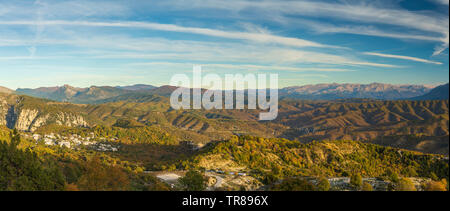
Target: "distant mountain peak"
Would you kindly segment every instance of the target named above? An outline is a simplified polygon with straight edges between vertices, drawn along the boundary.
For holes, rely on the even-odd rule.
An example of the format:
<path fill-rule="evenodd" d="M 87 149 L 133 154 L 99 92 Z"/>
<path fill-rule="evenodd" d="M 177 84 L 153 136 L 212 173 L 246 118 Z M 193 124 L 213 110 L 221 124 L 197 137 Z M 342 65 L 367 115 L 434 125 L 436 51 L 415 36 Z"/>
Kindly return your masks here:
<path fill-rule="evenodd" d="M 281 96 L 293 98 L 308 99 L 314 99 L 329 100 L 353 98 L 367 98 L 384 100 L 403 99 L 420 96 L 427 93 L 431 90 L 429 87 L 422 85 L 396 85 L 380 83 L 362 84 L 353 84 L 347 83 L 343 84 L 334 83 L 330 84 L 321 84 L 289 87 L 287 87 L 281 90 Z"/>

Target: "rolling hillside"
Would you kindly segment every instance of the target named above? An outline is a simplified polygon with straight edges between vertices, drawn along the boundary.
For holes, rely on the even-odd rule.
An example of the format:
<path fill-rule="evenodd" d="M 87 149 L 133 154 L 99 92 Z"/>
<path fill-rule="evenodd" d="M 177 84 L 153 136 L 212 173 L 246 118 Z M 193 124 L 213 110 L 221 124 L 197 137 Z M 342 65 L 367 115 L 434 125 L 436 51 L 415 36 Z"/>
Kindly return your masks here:
<path fill-rule="evenodd" d="M 5 87 L 0 86 L 0 93 L 4 93 L 9 94 L 13 93 L 14 91 Z"/>
<path fill-rule="evenodd" d="M 218 140 L 228 140 L 233 134 L 273 138 L 278 137 L 291 139 L 306 143 L 313 141 L 330 140 L 354 140 L 374 143 L 429 153 L 449 154 L 449 125 L 448 100 L 424 101 L 385 101 L 363 100 L 315 101 L 293 100 L 281 100 L 280 105 L 279 116 L 275 121 L 263 122 L 258 121 L 259 110 L 191 110 L 177 111 L 170 108 L 169 99 L 163 96 L 145 93 L 132 93 L 118 96 L 98 101 L 98 104 L 71 104 L 38 99 L 26 96 L 8 95 L 3 94 L 0 98 L 0 125 L 27 131 L 34 131 L 43 126 L 54 125 L 77 127 L 114 126 L 118 120 L 132 120 L 147 126 L 158 126 L 175 135 L 178 141 L 193 141 L 197 143 L 205 143 Z"/>

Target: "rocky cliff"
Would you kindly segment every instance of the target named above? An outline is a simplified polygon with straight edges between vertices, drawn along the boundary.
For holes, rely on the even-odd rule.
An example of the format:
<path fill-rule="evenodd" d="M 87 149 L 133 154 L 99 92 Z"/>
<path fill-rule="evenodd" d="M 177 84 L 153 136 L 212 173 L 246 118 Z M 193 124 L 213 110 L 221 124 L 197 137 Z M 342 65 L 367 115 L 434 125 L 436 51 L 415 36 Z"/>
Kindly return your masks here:
<path fill-rule="evenodd" d="M 35 108 L 27 108 L 30 106 L 23 106 L 28 102 L 24 102 L 24 98 L 19 96 L 5 95 L 0 95 L 0 124 L 12 129 L 13 128 L 23 131 L 29 131 L 33 132 L 40 127 L 51 124 L 62 125 L 72 127 L 88 127 L 89 125 L 83 116 L 75 113 L 69 112 L 58 111 L 57 109 L 47 108 L 44 106 L 38 106 Z"/>

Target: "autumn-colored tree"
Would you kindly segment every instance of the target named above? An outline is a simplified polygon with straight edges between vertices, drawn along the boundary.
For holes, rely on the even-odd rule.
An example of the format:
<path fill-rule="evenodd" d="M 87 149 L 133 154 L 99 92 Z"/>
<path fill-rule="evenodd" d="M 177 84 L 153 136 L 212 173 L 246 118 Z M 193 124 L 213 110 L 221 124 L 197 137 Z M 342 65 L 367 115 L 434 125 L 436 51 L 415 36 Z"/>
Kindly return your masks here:
<path fill-rule="evenodd" d="M 316 190 L 319 191 L 329 191 L 330 189 L 330 184 L 328 180 L 324 177 L 320 177 L 318 180 L 316 187 Z"/>
<path fill-rule="evenodd" d="M 447 191 L 447 182 L 444 178 L 442 181 L 431 181 L 427 183 L 426 184 L 424 188 L 425 191 Z"/>
<path fill-rule="evenodd" d="M 354 174 L 350 177 L 350 185 L 354 188 L 358 190 L 360 189 L 363 183 L 362 178 L 362 176 L 358 173 Z"/>
<path fill-rule="evenodd" d="M 66 184 L 64 190 L 67 191 L 79 191 L 79 189 L 77 185 L 75 184 Z"/>
<path fill-rule="evenodd" d="M 415 186 L 411 180 L 407 178 L 402 178 L 396 183 L 395 190 L 398 191 L 417 191 L 416 187 Z"/>
<path fill-rule="evenodd" d="M 279 184 L 275 185 L 270 189 L 273 191 L 315 191 L 316 189 L 316 187 L 310 182 L 303 178 L 288 178 L 284 180 L 283 181 L 283 182 Z"/>
<path fill-rule="evenodd" d="M 78 187 L 82 190 L 95 191 L 118 191 L 127 190 L 129 184 L 129 180 L 127 174 L 121 169 L 117 167 L 103 165 L 98 157 L 94 157 L 84 165 L 84 173 L 81 177 L 78 183 Z"/>
<path fill-rule="evenodd" d="M 373 191 L 373 186 L 367 182 L 364 182 L 362 185 L 361 190 L 364 191 Z"/>

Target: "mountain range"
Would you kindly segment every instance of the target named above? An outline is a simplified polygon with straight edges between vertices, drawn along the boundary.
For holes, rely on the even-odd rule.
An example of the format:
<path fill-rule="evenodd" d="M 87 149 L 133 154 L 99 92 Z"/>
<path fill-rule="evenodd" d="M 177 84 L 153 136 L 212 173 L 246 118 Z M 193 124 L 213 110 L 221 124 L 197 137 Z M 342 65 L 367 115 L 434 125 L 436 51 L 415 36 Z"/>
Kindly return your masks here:
<path fill-rule="evenodd" d="M 122 95 L 131 93 L 135 92 L 146 91 L 156 88 L 156 87 L 148 85 L 142 85 L 124 86 L 122 87 L 118 86 L 114 87 L 108 86 L 92 86 L 88 88 L 81 88 L 73 87 L 69 85 L 65 85 L 60 87 L 43 87 L 35 89 L 17 89 L 15 93 L 41 98 L 53 100 L 63 102 L 70 102 L 75 103 L 86 104 L 93 103 L 97 101 L 115 97 Z"/>
<path fill-rule="evenodd" d="M 334 100 L 339 99 L 362 98 L 386 100 L 406 99 L 423 95 L 429 92 L 434 87 L 423 85 L 396 85 L 376 83 L 368 84 L 340 84 L 335 83 L 331 84 L 321 84 L 301 86 L 288 87 L 280 90 L 280 95 L 285 97 L 298 99 L 321 100 Z"/>
<path fill-rule="evenodd" d="M 280 97 L 283 98 L 309 100 L 331 100 L 360 98 L 365 99 L 388 100 L 411 99 L 415 100 L 428 99 L 448 99 L 448 85 L 435 88 L 439 90 L 433 90 L 434 87 L 425 85 L 396 85 L 376 83 L 370 84 L 323 84 L 300 86 L 281 88 L 279 92 Z M 66 85 L 59 87 L 45 87 L 34 89 L 17 89 L 15 93 L 19 94 L 58 101 L 85 104 L 93 104 L 114 101 L 114 97 L 123 100 L 128 96 L 133 97 L 142 94 L 156 94 L 162 96 L 169 96 L 176 87 L 166 86 L 157 87 L 149 85 L 138 84 L 130 86 L 92 86 L 88 88 L 79 88 Z M 11 93 L 10 89 L 3 88 L 4 92 Z"/>

